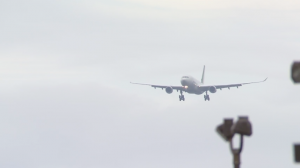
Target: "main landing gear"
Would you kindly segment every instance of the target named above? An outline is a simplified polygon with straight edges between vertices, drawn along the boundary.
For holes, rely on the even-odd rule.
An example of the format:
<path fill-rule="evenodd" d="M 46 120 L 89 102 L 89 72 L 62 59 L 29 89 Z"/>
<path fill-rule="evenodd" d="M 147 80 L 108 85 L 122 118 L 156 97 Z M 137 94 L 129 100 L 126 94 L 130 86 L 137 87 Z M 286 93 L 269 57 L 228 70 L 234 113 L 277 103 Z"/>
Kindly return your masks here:
<path fill-rule="evenodd" d="M 185 101 L 185 98 L 183 94 L 182 95 L 182 91 L 180 91 L 181 96 L 180 94 L 179 97 L 179 101 Z"/>
<path fill-rule="evenodd" d="M 208 94 L 207 95 L 207 91 L 205 96 L 204 94 L 204 97 L 205 101 L 210 101 L 210 98 Z"/>

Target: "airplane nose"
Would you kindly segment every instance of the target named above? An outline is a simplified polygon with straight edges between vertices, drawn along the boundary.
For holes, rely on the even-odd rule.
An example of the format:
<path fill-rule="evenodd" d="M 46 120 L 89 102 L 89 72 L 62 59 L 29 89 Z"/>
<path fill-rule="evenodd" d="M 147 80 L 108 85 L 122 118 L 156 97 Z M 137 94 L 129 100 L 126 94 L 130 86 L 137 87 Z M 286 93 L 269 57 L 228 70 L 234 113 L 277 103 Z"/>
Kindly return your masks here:
<path fill-rule="evenodd" d="M 181 83 L 183 86 L 187 85 L 187 83 L 185 79 L 181 79 Z"/>

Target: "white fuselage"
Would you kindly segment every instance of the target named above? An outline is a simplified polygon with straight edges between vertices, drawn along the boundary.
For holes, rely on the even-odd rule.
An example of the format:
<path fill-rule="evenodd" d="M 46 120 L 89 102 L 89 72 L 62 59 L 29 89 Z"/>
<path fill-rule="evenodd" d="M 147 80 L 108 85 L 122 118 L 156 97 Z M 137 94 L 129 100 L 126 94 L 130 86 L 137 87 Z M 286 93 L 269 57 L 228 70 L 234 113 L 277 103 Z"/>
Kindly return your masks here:
<path fill-rule="evenodd" d="M 186 92 L 199 95 L 205 92 L 205 90 L 200 87 L 202 84 L 201 82 L 191 76 L 183 76 L 181 79 L 181 84 L 185 89 Z"/>

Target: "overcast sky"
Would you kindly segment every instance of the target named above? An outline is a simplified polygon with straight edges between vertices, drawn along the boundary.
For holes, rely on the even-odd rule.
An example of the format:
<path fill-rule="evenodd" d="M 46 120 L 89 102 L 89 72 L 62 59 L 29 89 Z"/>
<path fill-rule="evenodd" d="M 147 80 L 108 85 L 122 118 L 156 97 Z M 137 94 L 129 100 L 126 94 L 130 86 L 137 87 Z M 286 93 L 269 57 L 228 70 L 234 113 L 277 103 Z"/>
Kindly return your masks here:
<path fill-rule="evenodd" d="M 104 0 L 100 1 L 92 0 L 47 0 L 7 1 L 1 0 L 0 8 L 0 167 L 7 168 L 200 168 L 233 168 L 229 145 L 218 136 L 215 129 L 225 118 L 230 117 L 237 119 L 238 115 L 248 115 L 253 125 L 253 136 L 245 138 L 245 145 L 242 155 L 242 168 L 287 168 L 300 167 L 293 162 L 292 144 L 300 141 L 300 113 L 299 109 L 300 87 L 292 83 L 290 77 L 290 67 L 293 60 L 300 60 L 300 0 L 228 0 Z M 144 86 L 131 85 L 129 81 L 166 85 L 180 85 L 180 78 L 185 75 L 192 75 L 200 80 L 203 66 L 206 65 L 206 84 L 225 84 L 263 80 L 270 77 L 265 83 L 244 86 L 238 89 L 224 90 L 210 94 L 211 102 L 205 102 L 203 96 L 185 94 L 186 102 L 179 102 L 178 93 L 168 94 L 162 90 Z"/>

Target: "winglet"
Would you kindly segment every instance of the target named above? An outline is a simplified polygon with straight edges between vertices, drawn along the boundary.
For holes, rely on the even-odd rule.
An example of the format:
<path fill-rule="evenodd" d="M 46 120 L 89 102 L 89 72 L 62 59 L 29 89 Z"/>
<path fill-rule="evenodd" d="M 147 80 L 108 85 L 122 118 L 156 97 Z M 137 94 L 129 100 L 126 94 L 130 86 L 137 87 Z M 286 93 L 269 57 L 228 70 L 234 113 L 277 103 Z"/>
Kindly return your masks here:
<path fill-rule="evenodd" d="M 257 83 L 265 82 L 268 78 L 265 79 L 261 81 L 253 82 L 246 83 L 242 83 L 242 85 L 248 84 Z"/>

